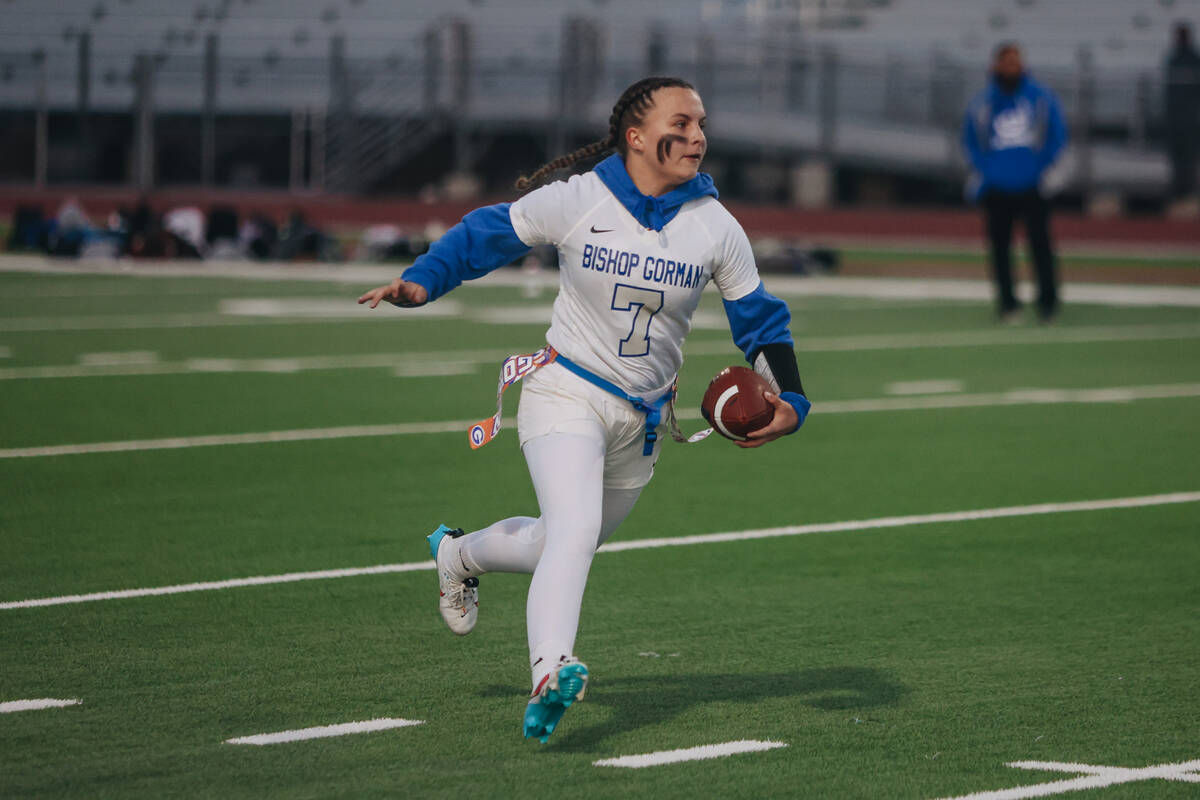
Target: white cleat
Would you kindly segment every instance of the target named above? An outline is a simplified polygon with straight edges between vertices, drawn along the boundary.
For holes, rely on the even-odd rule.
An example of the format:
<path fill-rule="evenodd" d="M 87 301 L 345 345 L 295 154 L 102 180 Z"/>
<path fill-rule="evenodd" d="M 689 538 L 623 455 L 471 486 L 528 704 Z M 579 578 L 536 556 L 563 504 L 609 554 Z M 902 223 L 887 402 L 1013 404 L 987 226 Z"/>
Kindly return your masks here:
<path fill-rule="evenodd" d="M 469 634 L 475 626 L 478 614 L 478 577 L 461 577 L 461 568 L 456 569 L 457 547 L 444 546 L 450 540 L 463 536 L 463 529 L 453 529 L 441 524 L 438 529 L 427 537 L 436 566 L 439 583 L 439 612 L 449 629 L 458 636 Z"/>

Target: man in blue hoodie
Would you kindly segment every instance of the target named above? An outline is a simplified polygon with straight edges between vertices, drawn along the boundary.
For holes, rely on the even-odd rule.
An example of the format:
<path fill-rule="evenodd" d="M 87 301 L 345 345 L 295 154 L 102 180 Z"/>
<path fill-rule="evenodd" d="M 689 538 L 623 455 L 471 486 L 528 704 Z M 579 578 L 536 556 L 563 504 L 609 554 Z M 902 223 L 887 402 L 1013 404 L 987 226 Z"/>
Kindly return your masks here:
<path fill-rule="evenodd" d="M 1010 249 L 1014 221 L 1023 218 L 1032 253 L 1038 286 L 1038 311 L 1042 322 L 1052 321 L 1059 307 L 1055 259 L 1049 232 L 1049 203 L 1042 189 L 1043 176 L 1053 164 L 1067 142 L 1067 130 L 1056 96 L 1025 73 L 1019 46 L 1008 42 L 995 49 L 990 85 L 973 98 L 968 106 L 963 125 L 963 143 L 974 172 L 968 184 L 968 198 L 984 205 L 994 279 L 997 287 L 997 309 L 1002 320 L 1015 321 L 1021 307 L 1014 294 Z"/>

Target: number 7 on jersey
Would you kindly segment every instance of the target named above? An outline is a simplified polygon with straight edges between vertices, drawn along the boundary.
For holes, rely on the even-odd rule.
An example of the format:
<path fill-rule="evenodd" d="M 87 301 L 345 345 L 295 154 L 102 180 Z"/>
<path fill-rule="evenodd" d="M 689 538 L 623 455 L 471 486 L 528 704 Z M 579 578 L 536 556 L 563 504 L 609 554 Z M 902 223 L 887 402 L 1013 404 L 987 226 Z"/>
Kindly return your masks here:
<path fill-rule="evenodd" d="M 619 283 L 615 285 L 611 308 L 616 311 L 634 312 L 630 333 L 619 343 L 619 356 L 624 357 L 637 357 L 646 356 L 649 352 L 649 328 L 653 317 L 664 305 L 664 292 Z"/>

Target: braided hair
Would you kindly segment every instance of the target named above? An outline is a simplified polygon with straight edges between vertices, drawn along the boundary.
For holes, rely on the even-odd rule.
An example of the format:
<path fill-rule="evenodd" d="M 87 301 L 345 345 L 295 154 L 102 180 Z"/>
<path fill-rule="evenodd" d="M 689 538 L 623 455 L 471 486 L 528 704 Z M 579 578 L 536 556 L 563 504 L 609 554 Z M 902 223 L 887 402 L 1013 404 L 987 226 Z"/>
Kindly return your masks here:
<path fill-rule="evenodd" d="M 626 89 L 613 107 L 609 120 L 609 130 L 606 136 L 545 164 L 529 175 L 518 178 L 515 184 L 517 190 L 523 192 L 533 188 L 549 174 L 557 170 L 569 168 L 577 162 L 591 158 L 612 149 L 624 156 L 627 152 L 625 133 L 629 128 L 641 124 L 647 110 L 653 106 L 652 95 L 658 90 L 664 88 L 681 88 L 694 90 L 693 86 L 682 79 L 670 77 L 647 77 L 633 84 Z"/>

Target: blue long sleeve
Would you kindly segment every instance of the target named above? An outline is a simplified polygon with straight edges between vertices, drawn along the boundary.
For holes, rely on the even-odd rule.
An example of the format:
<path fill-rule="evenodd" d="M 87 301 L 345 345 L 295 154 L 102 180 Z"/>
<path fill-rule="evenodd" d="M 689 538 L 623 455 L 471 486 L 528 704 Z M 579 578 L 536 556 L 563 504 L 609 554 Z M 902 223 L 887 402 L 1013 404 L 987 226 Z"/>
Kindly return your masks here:
<path fill-rule="evenodd" d="M 532 249 L 519 239 L 512 225 L 509 214 L 510 202 L 478 208 L 468 214 L 435 243 L 406 270 L 402 274 L 401 279 L 419 284 L 428 292 L 428 301 L 437 300 L 465 281 L 478 278 L 525 255 Z"/>
<path fill-rule="evenodd" d="M 791 319 L 789 310 L 785 302 L 767 292 L 761 280 L 758 287 L 749 294 L 735 301 L 722 300 L 736 346 L 743 352 L 747 360 L 752 363 L 754 358 L 764 345 L 773 343 L 794 344 L 788 328 Z"/>
<path fill-rule="evenodd" d="M 753 367 L 760 353 L 770 345 L 782 345 L 782 354 L 779 348 L 770 348 L 767 353 L 768 364 L 780 385 L 779 398 L 793 407 L 797 414 L 797 429 L 803 424 L 811 408 L 811 403 L 803 394 L 792 350 L 794 343 L 789 330 L 790 312 L 785 302 L 767 292 L 761 280 L 758 287 L 751 293 L 734 301 L 722 300 L 735 343 Z"/>
<path fill-rule="evenodd" d="M 970 163 L 975 170 L 982 172 L 984 167 L 983 158 L 983 152 L 980 144 L 976 127 L 976 120 L 975 103 L 972 103 L 964 116 L 962 131 L 962 143 Z"/>
<path fill-rule="evenodd" d="M 1044 170 L 1054 163 L 1065 146 L 1068 138 L 1068 130 L 1058 102 L 1053 96 L 1048 96 L 1049 105 L 1045 143 L 1038 155 L 1039 170 Z"/>

